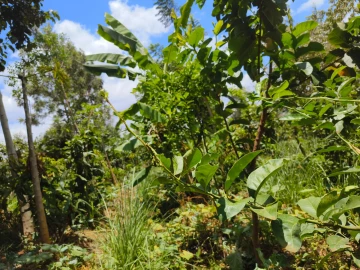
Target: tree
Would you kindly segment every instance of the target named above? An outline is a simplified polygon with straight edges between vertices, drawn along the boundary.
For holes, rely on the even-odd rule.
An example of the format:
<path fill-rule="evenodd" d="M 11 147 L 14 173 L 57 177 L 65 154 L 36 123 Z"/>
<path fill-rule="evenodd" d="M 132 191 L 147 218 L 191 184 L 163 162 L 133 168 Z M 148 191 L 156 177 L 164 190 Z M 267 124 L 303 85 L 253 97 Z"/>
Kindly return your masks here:
<path fill-rule="evenodd" d="M 5 141 L 8 160 L 13 181 L 17 181 L 19 179 L 18 170 L 19 166 L 18 162 L 18 158 L 16 150 L 9 127 L 1 92 L 0 93 L 0 119 Z M 29 197 L 28 195 L 20 194 L 16 192 L 17 197 L 20 208 L 22 221 L 23 231 L 24 236 L 27 237 L 34 233 L 34 223 L 32 215 L 32 212 L 30 208 Z"/>
<path fill-rule="evenodd" d="M 156 0 L 154 4 L 159 11 L 158 15 L 160 16 L 160 20 L 166 27 L 170 26 L 173 21 L 172 12 L 176 12 L 178 9 L 175 0 Z"/>
<path fill-rule="evenodd" d="M 2 34 L 6 30 L 5 41 L 2 37 L 0 40 L 0 71 L 4 71 L 5 67 L 8 48 L 13 51 L 21 49 L 30 50 L 35 46 L 31 39 L 32 32 L 34 28 L 39 27 L 49 19 L 54 20 L 59 18 L 56 12 L 51 11 L 47 12 L 42 10 L 42 4 L 43 0 L 3 0 L 0 4 L 0 21 L 2 22 L 0 26 L 0 33 Z"/>
<path fill-rule="evenodd" d="M 27 82 L 26 73 L 24 72 L 18 75 L 21 81 L 21 85 L 23 93 L 23 100 L 25 115 L 25 120 L 27 132 L 29 152 L 30 168 L 33 187 L 35 202 L 36 212 L 40 229 L 40 237 L 42 242 L 49 244 L 50 242 L 50 238 L 49 233 L 45 211 L 42 199 L 42 193 L 40 183 L 37 161 L 37 158 L 33 139 L 31 117 L 30 113 L 28 96 L 27 89 Z"/>
<path fill-rule="evenodd" d="M 75 47 L 64 35 L 54 33 L 49 25 L 34 33 L 34 42 L 37 46 L 30 52 L 21 52 L 21 56 L 33 64 L 26 66 L 26 72 L 31 75 L 28 79 L 28 94 L 34 99 L 33 110 L 33 122 L 38 123 L 45 116 L 51 114 L 55 114 L 54 116 L 67 124 L 74 133 L 78 132 L 78 124 L 75 118 L 76 112 L 83 110 L 83 104 L 99 104 L 103 103 L 102 99 L 99 94 L 102 87 L 102 80 L 98 78 L 84 69 L 85 57 L 83 53 L 75 48 Z M 22 105 L 22 92 L 20 88 L 16 88 L 14 93 L 19 105 Z M 106 119 L 106 109 L 103 105 L 104 115 L 104 119 Z"/>

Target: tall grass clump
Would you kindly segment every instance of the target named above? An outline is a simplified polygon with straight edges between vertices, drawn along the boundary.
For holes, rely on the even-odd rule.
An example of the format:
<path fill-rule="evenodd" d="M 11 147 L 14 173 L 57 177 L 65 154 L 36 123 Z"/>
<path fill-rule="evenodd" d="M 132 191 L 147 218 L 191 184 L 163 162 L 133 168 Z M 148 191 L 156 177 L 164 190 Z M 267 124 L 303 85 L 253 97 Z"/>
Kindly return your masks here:
<path fill-rule="evenodd" d="M 155 212 L 156 204 L 150 201 L 146 196 L 142 196 L 146 191 L 146 187 L 142 186 L 141 188 L 126 187 L 122 187 L 119 193 L 118 199 L 114 201 L 113 207 L 107 207 L 107 224 L 102 243 L 102 253 L 99 260 L 101 269 L 156 269 L 167 268 L 164 264 L 166 263 L 165 259 L 166 255 L 157 256 L 154 252 L 154 248 L 156 245 L 156 238 L 150 221 Z"/>
<path fill-rule="evenodd" d="M 311 195 L 320 196 L 325 193 L 328 186 L 325 169 L 326 165 L 326 161 L 323 156 L 314 155 L 314 153 L 321 143 L 315 138 L 310 138 L 300 143 L 296 140 L 280 141 L 276 143 L 275 151 L 273 153 L 273 158 L 288 158 L 289 161 L 272 180 L 270 185 L 271 185 L 272 192 L 276 197 L 281 198 L 281 201 L 286 204 L 295 204 L 300 199 Z"/>

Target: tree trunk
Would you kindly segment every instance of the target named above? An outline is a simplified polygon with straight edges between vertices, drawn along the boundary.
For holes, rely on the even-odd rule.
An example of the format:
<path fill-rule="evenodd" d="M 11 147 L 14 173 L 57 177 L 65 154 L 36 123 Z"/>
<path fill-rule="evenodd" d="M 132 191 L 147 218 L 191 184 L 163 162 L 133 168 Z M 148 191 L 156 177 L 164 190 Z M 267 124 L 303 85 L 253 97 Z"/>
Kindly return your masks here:
<path fill-rule="evenodd" d="M 15 182 L 18 177 L 17 171 L 18 165 L 18 157 L 16 151 L 15 145 L 14 145 L 9 127 L 6 113 L 2 98 L 2 94 L 0 91 L 0 119 L 3 132 L 5 140 L 8 159 L 12 177 Z M 24 195 L 23 198 L 17 194 L 17 197 L 20 208 L 21 214 L 23 233 L 24 236 L 27 237 L 31 236 L 34 232 L 34 224 L 32 214 L 30 207 L 29 199 L 28 195 Z"/>
<path fill-rule="evenodd" d="M 33 188 L 35 199 L 36 212 L 38 220 L 40 231 L 40 238 L 43 243 L 50 243 L 50 240 L 48 228 L 42 197 L 37 161 L 37 159 L 33 140 L 31 118 L 27 93 L 26 82 L 26 77 L 22 75 L 19 75 L 19 79 L 21 80 L 22 86 L 23 98 L 25 115 L 25 119 L 28 139 L 29 154 L 31 173 Z"/>

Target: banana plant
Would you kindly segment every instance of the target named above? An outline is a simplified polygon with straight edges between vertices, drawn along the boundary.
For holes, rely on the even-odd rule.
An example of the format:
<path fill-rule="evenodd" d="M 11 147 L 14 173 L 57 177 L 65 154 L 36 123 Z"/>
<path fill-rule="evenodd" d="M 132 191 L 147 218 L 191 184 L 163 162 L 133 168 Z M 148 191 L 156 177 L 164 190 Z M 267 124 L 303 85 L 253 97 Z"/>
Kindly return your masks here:
<path fill-rule="evenodd" d="M 122 54 L 104 53 L 88 55 L 85 59 L 89 62 L 84 65 L 87 69 L 95 74 L 99 75 L 103 73 L 107 74 L 109 77 L 128 78 L 134 81 L 136 77 L 141 74 L 140 70 L 150 70 L 154 72 L 158 71 L 158 65 L 154 63 L 154 61 L 149 54 L 147 50 L 135 36 L 124 25 L 109 14 L 105 13 L 105 21 L 110 27 L 99 25 L 97 33 L 103 38 L 116 46 L 124 52 Z"/>

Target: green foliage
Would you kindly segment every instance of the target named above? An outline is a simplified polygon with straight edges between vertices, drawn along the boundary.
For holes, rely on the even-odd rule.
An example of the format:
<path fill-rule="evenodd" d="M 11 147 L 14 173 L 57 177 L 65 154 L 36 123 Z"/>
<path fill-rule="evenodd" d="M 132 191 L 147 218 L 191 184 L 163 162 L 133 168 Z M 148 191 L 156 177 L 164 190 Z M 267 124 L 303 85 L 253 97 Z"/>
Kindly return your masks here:
<path fill-rule="evenodd" d="M 285 22 L 284 17 L 288 15 L 287 1 L 213 1 L 215 47 L 212 38 L 206 38 L 204 29 L 191 19 L 191 10 L 195 3 L 202 7 L 206 1 L 189 1 L 184 3 L 177 15 L 169 1 L 157 1 L 174 23 L 173 33 L 168 36 L 169 44 L 160 51 L 155 45 L 149 50 L 157 57 L 153 60 L 147 50 L 125 26 L 109 14 L 104 15 L 108 27 L 99 25 L 98 34 L 119 48 L 124 54 L 96 54 L 87 57 L 85 67 L 97 75 L 102 73 L 122 79 L 140 80 L 134 91 L 139 101 L 120 113 L 112 106 L 105 91 L 93 91 L 93 97 L 100 100 L 99 104 L 70 106 L 76 113 L 67 112 L 68 121 L 59 116 L 72 134 L 58 136 L 53 144 L 45 141 L 40 145 L 49 156 L 43 158 L 47 172 L 43 176 L 45 201 L 50 215 L 62 221 L 70 211 L 70 223 L 91 226 L 101 215 L 106 200 L 114 194 L 109 179 L 115 184 L 117 174 L 123 183 L 130 183 L 131 188 L 122 188 L 114 207 L 107 208 L 108 227 L 103 237 L 104 256 L 100 256 L 100 266 L 105 269 L 162 268 L 181 268 L 197 266 L 213 269 L 215 262 L 226 262 L 231 269 L 290 268 L 307 258 L 320 269 L 330 265 L 341 252 L 349 266 L 358 262 L 355 246 L 359 240 L 360 222 L 359 217 L 360 199 L 358 158 L 360 154 L 359 143 L 359 48 L 360 18 L 352 17 L 347 22 L 333 25 L 323 33 L 328 44 L 316 35 L 324 25 L 316 18 L 293 26 L 291 20 Z M 56 62 L 43 62 L 39 54 L 29 55 L 41 63 L 46 72 L 53 68 L 54 85 L 69 95 L 77 90 L 71 88 L 70 69 L 63 68 Z M 105 121 L 108 115 L 102 100 L 108 101 L 119 120 L 114 131 Z M 304 251 L 314 247 L 308 242 L 313 236 L 326 250 L 322 259 Z M 240 90 L 245 71 L 257 85 L 251 94 Z M 175 197 L 182 205 L 175 210 L 170 208 Z M 185 201 L 201 200 L 210 205 L 189 204 Z M 9 198 L 9 180 L 5 180 L 5 197 Z M 152 200 L 160 197 L 160 214 Z M 61 43 L 54 35 L 49 42 Z M 152 188 L 140 193 L 145 184 Z M 33 89 L 41 83 L 33 79 Z M 4 169 L 5 179 L 9 178 Z"/>
<path fill-rule="evenodd" d="M 54 244 L 47 244 L 35 247 L 31 251 L 27 252 L 22 255 L 8 254 L 6 259 L 8 259 L 6 268 L 0 264 L 0 269 L 10 269 L 8 267 L 41 267 L 39 266 L 48 267 L 45 269 L 58 270 L 69 270 L 76 269 L 83 265 L 87 262 L 92 258 L 92 254 L 89 254 L 87 250 L 78 246 L 66 244 L 62 245 Z"/>
<path fill-rule="evenodd" d="M 311 40 L 310 35 L 319 24 L 315 21 L 307 21 L 292 27 L 287 32 L 282 18 L 286 13 L 286 2 L 246 2 L 239 6 L 227 1 L 214 3 L 213 15 L 218 19 L 214 29 L 215 36 L 225 30 L 228 35 L 222 43 L 228 43 L 228 54 L 218 48 L 213 49 L 207 45 L 212 39 L 204 41 L 204 30 L 200 27 L 193 28 L 188 22 L 192 6 L 195 1 L 187 1 L 180 9 L 180 17 L 174 19 L 175 31 L 169 38 L 170 45 L 163 50 L 164 68 L 162 72 L 154 64 L 144 65 L 137 60 L 138 66 L 146 72 L 135 91 L 141 95 L 139 103 L 118 115 L 142 124 L 140 128 L 134 125 L 134 131 L 126 124 L 127 129 L 153 156 L 153 161 L 168 177 L 167 181 L 177 185 L 179 191 L 196 192 L 216 199 L 219 218 L 223 221 L 234 218 L 246 207 L 261 217 L 271 220 L 273 231 L 281 246 L 292 252 L 298 251 L 301 246 L 302 227 L 308 235 L 317 231 L 314 226 L 312 230 L 311 224 L 321 227 L 347 228 L 347 221 L 344 212 L 358 207 L 356 195 L 348 195 L 355 190 L 343 188 L 340 193 L 333 191 L 319 199 L 315 197 L 301 199 L 297 205 L 317 220 L 310 220 L 305 216 L 293 216 L 278 210 L 279 203 L 270 194 L 279 192 L 271 184 L 284 166 L 284 158 L 270 159 L 256 169 L 248 171 L 247 186 L 253 199 L 230 199 L 224 196 L 224 191 L 230 192 L 235 180 L 241 178 L 251 162 L 252 167 L 259 152 L 248 153 L 239 159 L 238 144 L 233 138 L 234 129 L 227 122 L 233 117 L 234 109 L 238 108 L 237 103 L 224 108 L 221 97 L 228 97 L 228 82 L 238 86 L 243 74 L 235 75 L 242 68 L 258 83 L 257 92 L 251 96 L 252 100 L 263 101 L 264 108 L 280 109 L 276 117 L 290 122 L 289 127 L 299 126 L 327 134 L 335 130 L 338 139 L 357 155 L 360 151 L 345 136 L 344 118 L 354 119 L 357 114 L 350 95 L 355 79 L 338 75 L 345 67 L 329 73 L 329 56 L 324 56 L 324 46 Z M 356 19 L 351 19 L 345 27 L 335 28 L 329 34 L 329 41 L 343 50 L 344 61 L 348 68 L 354 68 L 357 62 L 352 43 L 357 42 Z M 137 50 L 145 57 L 137 42 L 133 43 L 107 38 L 113 43 L 134 56 Z M 270 72 L 269 77 L 260 82 L 263 74 L 259 66 L 264 56 L 269 56 L 276 65 Z M 198 148 L 202 150 L 192 165 L 183 160 L 182 152 L 195 153 Z M 136 182 L 143 181 L 148 177 L 151 166 L 138 173 Z M 309 80 L 311 84 L 306 91 L 318 90 L 311 97 L 306 96 L 302 84 Z M 149 144 L 144 142 L 140 136 L 152 133 L 154 140 Z M 258 8 L 254 15 L 246 16 L 249 7 Z M 221 155 L 229 148 L 232 153 L 228 159 Z M 229 9 L 242 18 L 241 24 L 235 16 L 228 14 Z M 205 104 L 203 115 L 197 110 L 200 104 Z M 330 152 L 341 148 L 327 148 Z M 327 155 L 320 150 L 316 155 Z M 193 256 L 183 255 L 189 261 Z M 196 118 L 189 118 L 192 111 Z M 262 29 L 253 28 L 255 23 Z M 245 123 L 235 119 L 234 123 Z M 217 147 L 225 142 L 225 147 Z M 302 147 L 301 154 L 306 155 Z"/>
<path fill-rule="evenodd" d="M 54 21 L 59 18 L 58 14 L 53 11 L 46 11 L 42 10 L 43 0 L 38 0 L 26 1 L 26 2 L 14 0 L 8 0 L 1 3 L 0 8 L 1 20 L 0 33 L 3 33 L 2 37 L 0 40 L 1 45 L 0 48 L 0 71 L 4 71 L 8 52 L 8 48 L 14 52 L 15 50 L 24 49 L 30 51 L 35 45 L 31 38 L 33 28 L 39 27 L 48 20 L 50 19 Z"/>

